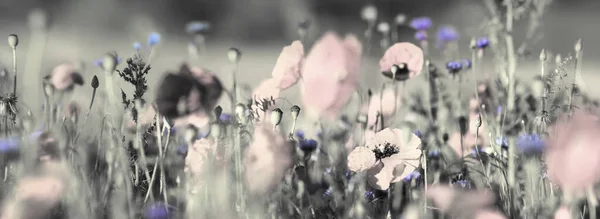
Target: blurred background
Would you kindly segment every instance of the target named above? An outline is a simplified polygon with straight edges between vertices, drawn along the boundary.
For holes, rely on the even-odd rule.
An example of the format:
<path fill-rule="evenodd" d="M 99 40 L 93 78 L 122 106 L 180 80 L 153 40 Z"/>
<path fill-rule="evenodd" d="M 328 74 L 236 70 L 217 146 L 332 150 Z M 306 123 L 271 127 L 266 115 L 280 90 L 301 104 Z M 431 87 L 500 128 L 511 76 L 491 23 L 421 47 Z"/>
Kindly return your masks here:
<path fill-rule="evenodd" d="M 460 32 L 464 58 L 470 57 L 468 47 L 471 37 L 483 36 L 482 22 L 489 16 L 482 0 L 424 0 L 420 1 L 398 0 L 170 0 L 0 0 L 0 37 L 13 33 L 19 35 L 18 58 L 18 67 L 32 74 L 20 78 L 19 93 L 28 95 L 41 94 L 41 89 L 37 89 L 41 76 L 49 73 L 55 65 L 66 62 L 83 62 L 86 67 L 84 74 L 86 85 L 76 90 L 75 98 L 88 98 L 91 92 L 88 84 L 93 74 L 103 73 L 92 63 L 108 52 L 114 51 L 124 58 L 131 57 L 135 51 L 132 46 L 135 41 L 145 44 L 149 32 L 159 32 L 163 38 L 156 50 L 156 56 L 152 61 L 152 70 L 148 79 L 151 88 L 165 71 L 177 69 L 182 62 L 189 61 L 188 44 L 192 38 L 185 30 L 185 23 L 194 20 L 207 21 L 212 25 L 205 35 L 206 48 L 193 63 L 217 72 L 225 83 L 229 82 L 227 51 L 230 47 L 239 48 L 243 53 L 239 78 L 253 87 L 270 74 L 282 47 L 298 39 L 297 24 L 308 19 L 311 23 L 307 47 L 325 31 L 334 30 L 341 34 L 352 33 L 362 38 L 367 24 L 360 19 L 360 10 L 367 4 L 374 4 L 379 10 L 379 20 L 392 23 L 397 14 L 403 13 L 409 18 L 423 16 L 431 17 L 436 28 L 443 25 L 451 25 Z M 600 16 L 597 12 L 600 8 L 600 0 L 553 0 L 543 18 L 539 32 L 544 34 L 530 45 L 532 55 L 519 63 L 518 75 L 531 75 L 538 72 L 536 62 L 540 49 L 545 48 L 553 52 L 565 54 L 572 53 L 575 41 L 582 37 L 584 44 L 584 78 L 591 83 L 600 80 L 595 71 L 598 66 L 595 60 L 600 58 Z M 369 73 L 377 74 L 376 63 L 383 53 L 376 38 L 369 56 L 363 64 L 364 87 L 378 86 L 377 80 L 369 77 Z M 5 42 L 0 47 L 0 65 L 11 69 L 12 55 L 10 48 Z M 515 38 L 518 43 L 524 38 L 527 19 L 516 22 Z M 405 28 L 400 30 L 400 40 L 415 42 L 413 38 L 414 31 Z M 293 89 L 288 91 L 290 99 L 295 98 L 297 92 Z M 39 31 L 40 23 L 45 23 L 45 31 Z M 591 86 L 593 93 L 600 93 L 600 88 L 596 89 Z M 36 98 L 23 100 L 29 103 Z"/>

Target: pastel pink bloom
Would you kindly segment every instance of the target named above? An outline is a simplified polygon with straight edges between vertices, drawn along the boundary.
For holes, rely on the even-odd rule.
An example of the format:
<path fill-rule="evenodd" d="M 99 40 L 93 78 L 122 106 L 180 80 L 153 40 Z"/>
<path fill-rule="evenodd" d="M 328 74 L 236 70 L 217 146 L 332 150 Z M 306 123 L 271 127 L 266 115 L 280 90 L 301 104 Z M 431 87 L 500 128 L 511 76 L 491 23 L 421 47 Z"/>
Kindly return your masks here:
<path fill-rule="evenodd" d="M 581 192 L 593 185 L 600 180 L 600 159 L 597 158 L 600 153 L 600 134 L 600 120 L 597 116 L 589 114 L 580 110 L 574 110 L 573 114 L 570 118 L 566 116 L 561 117 L 551 129 L 549 133 L 549 137 L 547 141 L 547 147 L 545 151 L 545 157 L 549 178 L 566 192 L 576 193 Z"/>
<path fill-rule="evenodd" d="M 217 152 L 217 146 L 214 140 L 206 138 L 201 138 L 203 139 L 196 140 L 191 147 L 189 147 L 187 155 L 185 159 L 185 171 L 191 174 L 196 175 L 202 175 L 206 167 L 206 162 L 210 162 L 210 158 L 212 157 L 219 160 L 223 158 Z"/>
<path fill-rule="evenodd" d="M 387 128 L 376 133 L 374 137 L 367 140 L 365 147 L 356 147 L 348 156 L 348 167 L 351 171 L 358 172 L 367 171 L 368 182 L 371 187 L 382 190 L 386 190 L 391 183 L 397 182 L 403 179 L 415 170 L 419 165 L 421 153 L 420 145 L 421 141 L 414 133 L 403 130 Z M 376 160 L 374 150 L 383 150 L 386 146 L 395 148 L 398 152 L 387 157 Z"/>
<path fill-rule="evenodd" d="M 424 57 L 422 49 L 415 45 L 411 43 L 405 42 L 397 43 L 388 48 L 379 62 L 380 72 L 390 72 L 393 65 L 397 65 L 402 63 L 406 63 L 410 72 L 409 75 L 409 79 L 419 75 L 423 67 L 424 61 Z"/>
<path fill-rule="evenodd" d="M 573 219 L 572 215 L 568 207 L 566 206 L 562 206 L 555 212 L 554 219 Z"/>
<path fill-rule="evenodd" d="M 291 45 L 284 47 L 277 61 L 272 73 L 272 78 L 279 83 L 277 87 L 283 90 L 288 88 L 296 84 L 300 77 L 302 67 L 304 60 L 304 49 L 303 44 L 299 41 L 294 41 Z"/>
<path fill-rule="evenodd" d="M 494 204 L 494 196 L 490 191 L 484 190 L 480 191 L 476 190 L 458 190 L 447 186 L 437 185 L 429 188 L 427 195 L 427 198 L 431 199 L 434 206 L 444 213 L 449 214 L 469 214 L 469 212 L 476 212 L 484 209 Z"/>
<path fill-rule="evenodd" d="M 506 219 L 508 218 L 504 215 L 496 211 L 487 210 L 483 210 L 476 213 L 474 218 L 477 219 Z"/>
<path fill-rule="evenodd" d="M 293 148 L 288 143 L 285 137 L 273 130 L 273 126 L 265 123 L 259 123 L 255 128 L 253 137 L 253 141 L 245 151 L 243 160 L 244 166 L 244 176 L 249 192 L 260 195 L 268 192 L 275 188 L 283 178 L 285 174 L 293 165 Z"/>
<path fill-rule="evenodd" d="M 350 35 L 343 39 L 333 32 L 327 32 L 320 40 L 316 42 L 306 58 L 302 74 L 301 93 L 306 112 L 314 116 L 327 119 L 334 120 L 353 95 L 358 84 L 362 46 L 355 36 Z"/>
<path fill-rule="evenodd" d="M 57 66 L 52 70 L 51 75 L 49 75 L 49 80 L 56 90 L 68 90 L 72 89 L 76 85 L 82 85 L 84 82 L 83 78 L 76 67 L 72 64 L 64 63 L 66 64 L 61 64 Z"/>
<path fill-rule="evenodd" d="M 254 115 L 257 120 L 266 121 L 270 121 L 270 115 L 271 111 L 275 109 L 277 104 L 281 101 L 279 99 L 281 90 L 278 86 L 277 80 L 271 78 L 261 82 L 258 87 L 254 89 L 253 96 L 254 102 L 251 107 L 252 111 Z M 268 103 L 269 106 L 265 109 L 263 107 L 263 103 Z"/>
<path fill-rule="evenodd" d="M 396 96 L 393 88 L 387 88 L 381 93 L 374 94 L 369 102 L 368 111 L 367 126 L 370 127 L 375 125 L 377 121 L 377 114 L 380 113 L 383 117 L 385 123 L 389 124 L 389 120 L 393 118 L 397 110 L 401 105 L 401 95 Z M 394 106 L 394 102 L 396 103 Z"/>

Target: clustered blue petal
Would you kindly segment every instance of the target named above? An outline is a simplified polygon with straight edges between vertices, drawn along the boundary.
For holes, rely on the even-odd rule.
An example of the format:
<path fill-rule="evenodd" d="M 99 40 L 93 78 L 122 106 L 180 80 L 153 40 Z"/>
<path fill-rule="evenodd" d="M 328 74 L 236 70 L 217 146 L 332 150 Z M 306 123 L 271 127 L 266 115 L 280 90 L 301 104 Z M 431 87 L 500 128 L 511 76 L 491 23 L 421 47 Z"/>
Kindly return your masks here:
<path fill-rule="evenodd" d="M 451 72 L 449 73 L 454 73 L 452 74 L 458 73 L 461 69 L 462 71 L 463 66 L 462 66 L 461 62 L 455 61 L 451 61 L 446 64 L 446 68 Z"/>
<path fill-rule="evenodd" d="M 426 32 L 424 31 L 417 31 L 414 36 L 416 40 L 420 41 L 424 41 L 428 39 L 428 36 Z"/>
<path fill-rule="evenodd" d="M 405 182 L 413 181 L 411 180 L 417 180 L 421 175 L 419 171 L 414 171 L 412 172 L 407 176 L 403 179 Z"/>
<path fill-rule="evenodd" d="M 428 29 L 432 26 L 432 22 L 430 18 L 426 17 L 419 17 L 412 19 L 409 26 L 416 30 L 421 31 L 427 30 Z"/>
<path fill-rule="evenodd" d="M 496 138 L 496 144 L 504 148 L 508 148 L 508 141 L 506 137 L 501 136 Z"/>
<path fill-rule="evenodd" d="M 489 43 L 489 39 L 484 37 L 477 39 L 476 42 L 476 48 L 482 49 L 488 47 Z"/>
<path fill-rule="evenodd" d="M 444 42 L 450 42 L 458 40 L 460 36 L 457 31 L 453 28 L 449 27 L 443 27 L 439 29 L 437 35 L 439 41 Z"/>

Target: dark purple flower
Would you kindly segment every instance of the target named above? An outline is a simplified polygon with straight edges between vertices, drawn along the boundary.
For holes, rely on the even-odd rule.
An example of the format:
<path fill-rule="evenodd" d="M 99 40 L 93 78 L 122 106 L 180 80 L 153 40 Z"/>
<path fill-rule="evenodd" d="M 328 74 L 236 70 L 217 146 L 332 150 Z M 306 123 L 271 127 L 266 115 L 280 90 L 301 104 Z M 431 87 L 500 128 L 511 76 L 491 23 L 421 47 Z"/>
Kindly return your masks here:
<path fill-rule="evenodd" d="M 148 206 L 144 213 L 145 218 L 148 219 L 167 219 L 171 218 L 171 214 L 170 212 L 174 210 L 170 207 L 166 205 L 163 203 L 159 202 Z"/>
<path fill-rule="evenodd" d="M 432 151 L 428 151 L 428 157 L 431 158 L 438 158 L 440 154 L 439 150 L 430 150 Z"/>
<path fill-rule="evenodd" d="M 454 28 L 448 27 L 443 27 L 438 30 L 437 36 L 438 41 L 445 43 L 452 42 L 458 40 L 460 35 L 458 33 Z"/>
<path fill-rule="evenodd" d="M 421 41 L 426 41 L 428 38 L 428 36 L 426 32 L 424 31 L 417 31 L 414 36 L 416 40 Z"/>
<path fill-rule="evenodd" d="M 412 172 L 407 176 L 403 179 L 403 181 L 408 182 L 412 181 L 413 180 L 417 180 L 421 175 L 419 171 L 414 171 Z"/>
<path fill-rule="evenodd" d="M 419 17 L 412 19 L 409 26 L 418 31 L 423 31 L 428 29 L 432 26 L 432 22 L 430 18 L 426 17 Z"/>
<path fill-rule="evenodd" d="M 538 134 L 522 134 L 517 140 L 516 145 L 519 150 L 525 153 L 539 153 L 543 151 L 545 145 L 543 141 Z"/>
<path fill-rule="evenodd" d="M 312 139 L 301 139 L 303 140 L 299 140 L 298 145 L 301 150 L 306 151 L 312 151 L 316 149 L 318 145 L 318 143 L 316 140 Z"/>
<path fill-rule="evenodd" d="M 297 130 L 295 134 L 297 138 L 302 139 L 306 138 L 305 137 L 305 135 L 304 131 L 300 130 Z"/>
<path fill-rule="evenodd" d="M 483 49 L 489 46 L 489 39 L 484 37 L 477 39 L 476 42 L 476 48 Z"/>
<path fill-rule="evenodd" d="M 446 64 L 446 68 L 450 71 L 451 74 L 455 74 L 461 71 L 463 67 L 461 63 L 462 62 L 453 61 L 451 61 Z"/>

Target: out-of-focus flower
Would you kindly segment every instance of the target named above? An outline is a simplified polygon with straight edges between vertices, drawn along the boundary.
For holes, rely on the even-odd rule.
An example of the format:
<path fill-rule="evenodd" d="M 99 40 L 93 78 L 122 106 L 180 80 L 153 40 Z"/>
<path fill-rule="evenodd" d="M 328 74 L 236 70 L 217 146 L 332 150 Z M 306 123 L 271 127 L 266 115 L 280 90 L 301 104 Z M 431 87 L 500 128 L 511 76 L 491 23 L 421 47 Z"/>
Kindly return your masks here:
<path fill-rule="evenodd" d="M 76 85 L 81 85 L 85 82 L 82 76 L 79 72 L 75 65 L 67 63 L 58 65 L 54 68 L 49 76 L 46 76 L 46 79 L 52 84 L 55 89 L 60 90 L 70 90 Z"/>
<path fill-rule="evenodd" d="M 497 137 L 495 143 L 499 146 L 503 147 L 504 148 L 508 148 L 508 141 L 506 137 L 500 136 L 501 137 Z"/>
<path fill-rule="evenodd" d="M 300 76 L 304 59 L 304 47 L 300 41 L 294 41 L 291 45 L 284 47 L 279 57 L 273 70 L 272 75 L 273 79 L 278 82 L 278 87 L 283 90 L 288 88 L 296 84 Z"/>
<path fill-rule="evenodd" d="M 414 77 L 420 74 L 422 67 L 423 69 L 424 58 L 422 49 L 415 45 L 411 43 L 405 42 L 397 43 L 388 48 L 379 62 L 380 71 L 388 78 L 393 78 L 392 68 L 394 65 L 401 66 L 402 64 L 406 65 L 405 67 L 408 72 L 407 77 L 396 77 L 396 80 L 406 80 Z"/>
<path fill-rule="evenodd" d="M 476 213 L 474 219 L 507 219 L 507 217 L 499 212 L 490 210 L 481 210 Z"/>
<path fill-rule="evenodd" d="M 451 74 L 455 74 L 461 71 L 463 67 L 461 62 L 453 61 L 451 61 L 446 64 L 446 67 Z"/>
<path fill-rule="evenodd" d="M 568 206 L 562 206 L 555 212 L 554 217 L 554 219 L 573 219 L 571 212 Z"/>
<path fill-rule="evenodd" d="M 484 37 L 485 38 L 480 38 L 476 40 L 476 42 L 475 47 L 479 49 L 484 49 L 488 47 L 489 45 L 489 39 Z"/>
<path fill-rule="evenodd" d="M 358 85 L 360 60 L 361 62 L 362 45 L 355 36 L 350 35 L 343 39 L 333 32 L 327 32 L 321 39 L 316 42 L 306 58 L 305 64 L 302 70 L 302 79 L 301 88 L 302 100 L 306 108 L 307 113 L 316 117 L 332 120 L 336 119 L 338 114 L 350 99 Z"/>
<path fill-rule="evenodd" d="M 466 133 L 462 136 L 462 146 L 461 143 L 461 136 L 460 132 L 456 132 L 450 135 L 448 143 L 454 150 L 459 156 L 465 156 L 469 155 L 474 147 L 478 145 L 481 150 L 487 147 L 486 141 L 486 137 L 488 132 L 484 123 L 478 129 L 476 122 L 478 118 L 478 114 L 474 114 L 472 113 L 469 117 L 469 126 Z M 477 134 L 477 130 L 479 131 Z"/>
<path fill-rule="evenodd" d="M 201 138 L 203 139 L 196 140 L 192 146 L 188 147 L 187 154 L 185 161 L 185 170 L 191 174 L 199 176 L 205 171 L 206 166 L 206 162 L 210 162 L 210 157 L 213 157 L 219 161 L 222 157 L 217 153 L 217 146 L 215 141 L 211 139 L 207 138 Z"/>
<path fill-rule="evenodd" d="M 416 40 L 421 41 L 426 41 L 428 38 L 427 32 L 423 31 L 417 31 L 414 36 Z"/>
<path fill-rule="evenodd" d="M 409 26 L 418 31 L 423 31 L 427 30 L 432 26 L 432 22 L 430 18 L 426 17 L 419 17 L 412 19 Z"/>
<path fill-rule="evenodd" d="M 175 209 L 165 204 L 166 203 L 158 202 L 160 203 L 155 203 L 147 207 L 144 213 L 144 218 L 149 219 L 167 219 L 171 218 L 171 216 L 170 212 L 173 212 Z"/>
<path fill-rule="evenodd" d="M 142 46 L 141 43 L 137 42 L 134 42 L 133 47 L 136 51 L 137 51 L 141 50 Z"/>
<path fill-rule="evenodd" d="M 453 217 L 451 218 L 467 218 L 466 215 L 472 215 L 485 209 L 493 205 L 495 198 L 491 191 L 463 190 L 454 189 L 447 186 L 433 186 L 428 189 L 427 197 L 433 201 L 434 206 L 440 209 L 440 211 Z"/>
<path fill-rule="evenodd" d="M 207 30 L 210 29 L 211 26 L 209 22 L 203 21 L 191 21 L 186 24 L 185 27 L 186 32 L 190 34 L 197 34 Z"/>
<path fill-rule="evenodd" d="M 369 102 L 368 109 L 367 126 L 370 127 L 375 125 L 377 121 L 377 115 L 379 114 L 383 117 L 384 121 L 388 121 L 393 117 L 397 110 L 397 109 L 401 107 L 401 95 L 396 96 L 393 86 L 385 89 L 382 93 L 374 94 L 371 98 Z"/>
<path fill-rule="evenodd" d="M 524 153 L 539 153 L 543 151 L 545 143 L 543 141 L 538 134 L 523 134 L 517 139 L 516 143 L 517 149 Z"/>
<path fill-rule="evenodd" d="M 413 180 L 417 180 L 420 176 L 421 178 L 421 176 L 420 172 L 415 170 L 416 171 L 411 172 L 410 174 L 403 178 L 403 181 L 408 182 L 412 181 Z"/>
<path fill-rule="evenodd" d="M 375 189 L 384 190 L 388 189 L 391 183 L 399 182 L 413 172 L 418 167 L 421 154 L 420 146 L 421 142 L 419 138 L 411 132 L 408 132 L 408 139 L 404 138 L 405 133 L 404 130 L 387 128 L 376 133 L 374 137 L 368 140 L 365 147 L 357 147 L 348 155 L 348 168 L 353 172 L 367 171 L 369 185 Z"/>
<path fill-rule="evenodd" d="M 600 180 L 600 159 L 597 159 L 597 155 L 600 154 L 600 134 L 600 127 L 599 123 L 600 119 L 597 116 L 589 114 L 580 110 L 576 110 L 571 117 L 565 116 L 561 117 L 551 129 L 545 152 L 545 159 L 550 179 L 565 191 L 571 194 L 575 194 L 583 191 Z"/>
<path fill-rule="evenodd" d="M 437 35 L 437 40 L 442 43 L 446 43 L 453 42 L 459 39 L 460 35 L 458 33 L 454 28 L 448 27 L 443 27 L 439 29 Z"/>
<path fill-rule="evenodd" d="M 313 139 L 303 139 L 298 141 L 298 146 L 301 150 L 306 151 L 313 151 L 317 148 L 318 144 L 319 143 L 315 140 Z"/>
<path fill-rule="evenodd" d="M 98 67 L 103 68 L 103 58 L 99 59 L 95 61 L 94 60 L 94 65 Z M 122 58 L 117 56 L 117 63 L 116 63 L 117 65 L 121 63 L 122 59 Z"/>
<path fill-rule="evenodd" d="M 249 192 L 256 194 L 264 194 L 276 187 L 283 178 L 285 174 L 293 165 L 292 148 L 283 136 L 273 131 L 273 127 L 267 123 L 263 123 L 256 126 L 254 132 L 254 137 L 253 141 L 245 151 L 243 160 L 244 166 L 244 177 Z"/>
<path fill-rule="evenodd" d="M 464 69 L 470 69 L 472 67 L 472 63 L 471 61 L 467 59 L 463 59 L 462 61 L 461 59 L 461 63 Z"/>
<path fill-rule="evenodd" d="M 370 22 L 374 22 L 377 18 L 378 14 L 377 8 L 373 5 L 367 5 L 361 9 L 361 18 L 366 21 Z"/>
<path fill-rule="evenodd" d="M 161 35 L 159 33 L 153 32 L 149 34 L 148 39 L 148 44 L 149 46 L 153 46 L 159 43 L 161 39 Z"/>
<path fill-rule="evenodd" d="M 261 82 L 254 90 L 252 96 L 254 103 L 251 107 L 253 113 L 255 113 L 255 117 L 260 120 L 264 122 L 270 121 L 271 113 L 276 107 L 277 103 L 279 103 L 279 99 L 281 90 L 278 85 L 278 83 L 275 79 L 271 78 Z"/>

